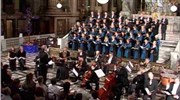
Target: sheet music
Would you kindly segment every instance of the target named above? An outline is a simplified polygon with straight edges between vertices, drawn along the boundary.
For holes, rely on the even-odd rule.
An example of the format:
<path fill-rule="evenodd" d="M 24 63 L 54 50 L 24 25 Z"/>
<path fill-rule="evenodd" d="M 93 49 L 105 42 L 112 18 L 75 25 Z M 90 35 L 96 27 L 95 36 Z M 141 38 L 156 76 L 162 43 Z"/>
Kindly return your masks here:
<path fill-rule="evenodd" d="M 102 69 L 97 69 L 99 70 L 95 70 L 95 72 L 99 79 L 100 78 L 102 77 L 105 76 L 104 71 L 103 73 Z"/>
<path fill-rule="evenodd" d="M 48 63 L 49 65 L 53 65 L 54 63 L 51 59 Z"/>
<path fill-rule="evenodd" d="M 134 67 L 132 63 L 131 62 L 130 60 L 129 63 L 132 68 Z"/>
<path fill-rule="evenodd" d="M 143 49 L 145 47 L 141 46 L 139 47 Z"/>
<path fill-rule="evenodd" d="M 128 64 L 126 67 L 126 69 L 131 73 L 132 70 L 131 69 Z"/>
<path fill-rule="evenodd" d="M 78 73 L 73 67 L 72 71 L 75 75 L 77 78 L 78 74 Z"/>

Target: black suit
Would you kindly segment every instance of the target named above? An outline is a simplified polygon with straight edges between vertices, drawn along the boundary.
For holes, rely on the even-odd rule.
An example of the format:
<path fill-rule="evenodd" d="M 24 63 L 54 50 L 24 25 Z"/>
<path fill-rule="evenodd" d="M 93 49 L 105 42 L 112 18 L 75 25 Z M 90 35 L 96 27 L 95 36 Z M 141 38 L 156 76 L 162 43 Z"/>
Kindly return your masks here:
<path fill-rule="evenodd" d="M 43 76 L 44 80 L 44 83 L 46 83 L 47 72 L 49 59 L 48 56 L 48 55 L 45 51 L 41 50 L 39 53 L 39 55 L 38 55 L 40 59 L 39 66 L 39 75 Z"/>
<path fill-rule="evenodd" d="M 166 32 L 168 23 L 168 19 L 166 18 L 164 19 L 162 19 L 161 22 L 161 28 L 162 40 L 165 40 L 166 36 Z"/>
<path fill-rule="evenodd" d="M 86 87 L 91 90 L 92 90 L 92 88 L 90 84 L 91 83 L 95 83 L 96 87 L 95 86 L 95 90 L 98 90 L 99 88 L 99 79 L 96 73 L 94 72 L 99 69 L 98 68 L 96 65 L 96 68 L 90 71 L 92 71 L 92 74 L 89 80 L 86 84 Z"/>
<path fill-rule="evenodd" d="M 157 35 L 159 31 L 159 22 L 158 20 L 155 24 L 155 22 L 152 24 L 153 30 L 152 30 L 155 36 L 156 35 Z"/>
<path fill-rule="evenodd" d="M 117 84 L 116 85 L 113 90 L 115 91 L 113 91 L 116 96 L 116 99 L 114 100 L 120 100 L 121 96 L 122 95 L 123 95 L 122 91 L 123 87 L 126 91 L 127 94 L 128 92 L 129 82 L 128 77 L 128 73 L 126 68 L 124 67 L 123 66 L 120 70 L 116 71 L 117 78 L 116 79 Z"/>
<path fill-rule="evenodd" d="M 108 62 L 110 58 L 111 57 L 108 57 L 106 63 L 105 61 L 106 64 L 103 69 L 104 73 L 110 73 L 108 72 L 114 68 L 114 64 L 115 66 L 117 62 L 117 58 L 113 56 L 111 62 L 109 64 Z"/>
<path fill-rule="evenodd" d="M 143 98 L 143 100 L 147 100 L 149 96 L 151 99 L 152 100 L 156 100 L 156 94 L 157 90 L 158 82 L 157 80 L 153 79 L 151 84 L 150 85 L 150 80 L 149 80 L 146 82 L 145 83 L 144 88 L 148 88 L 151 93 L 151 95 L 148 95 L 146 91 L 146 93 Z"/>
<path fill-rule="evenodd" d="M 25 53 L 24 49 L 22 53 L 20 50 L 17 52 L 18 62 L 19 60 L 20 69 L 23 70 L 25 69 L 24 64 L 25 66 L 26 60 L 24 59 L 23 58 L 27 58 L 26 57 L 26 51 Z M 21 58 L 21 57 L 22 57 L 22 58 Z"/>
<path fill-rule="evenodd" d="M 177 91 L 176 90 L 176 95 L 178 95 L 179 97 L 179 99 L 174 99 L 172 95 L 168 95 L 166 96 L 166 100 L 180 100 L 180 85 L 179 84 Z M 167 91 L 171 93 L 173 89 L 174 83 L 171 83 L 169 89 Z"/>

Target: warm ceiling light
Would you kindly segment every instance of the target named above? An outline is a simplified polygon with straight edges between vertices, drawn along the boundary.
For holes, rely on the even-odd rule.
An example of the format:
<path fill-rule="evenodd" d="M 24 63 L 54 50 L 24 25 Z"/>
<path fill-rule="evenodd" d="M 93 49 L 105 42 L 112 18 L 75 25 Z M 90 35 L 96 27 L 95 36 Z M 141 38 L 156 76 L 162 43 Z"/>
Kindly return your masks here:
<path fill-rule="evenodd" d="M 98 3 L 102 4 L 106 4 L 109 0 L 97 0 Z"/>
<path fill-rule="evenodd" d="M 177 6 L 173 5 L 173 7 L 172 5 L 170 9 L 172 12 L 176 12 L 177 10 Z"/>
<path fill-rule="evenodd" d="M 58 2 L 56 6 L 58 7 L 56 8 L 61 8 L 62 6 L 63 5 L 59 2 L 59 4 Z"/>

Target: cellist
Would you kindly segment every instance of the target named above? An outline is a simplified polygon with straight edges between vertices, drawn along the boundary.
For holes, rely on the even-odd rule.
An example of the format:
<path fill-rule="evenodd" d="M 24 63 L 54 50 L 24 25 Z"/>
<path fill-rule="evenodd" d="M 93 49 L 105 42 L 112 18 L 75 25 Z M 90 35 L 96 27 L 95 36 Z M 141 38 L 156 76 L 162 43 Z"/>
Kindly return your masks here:
<path fill-rule="evenodd" d="M 95 72 L 95 71 L 99 69 L 95 61 L 92 61 L 91 64 L 90 68 L 91 72 L 91 76 L 87 82 L 86 84 L 86 88 L 92 90 L 93 90 L 91 85 L 89 84 L 94 83 L 95 83 L 95 87 L 96 85 L 95 90 L 98 90 L 99 88 L 99 78 Z"/>

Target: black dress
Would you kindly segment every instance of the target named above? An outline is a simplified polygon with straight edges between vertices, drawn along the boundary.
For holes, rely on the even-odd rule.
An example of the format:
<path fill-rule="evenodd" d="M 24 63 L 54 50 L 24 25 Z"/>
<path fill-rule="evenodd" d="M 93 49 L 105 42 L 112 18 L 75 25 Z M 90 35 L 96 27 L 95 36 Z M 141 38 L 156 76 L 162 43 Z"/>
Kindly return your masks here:
<path fill-rule="evenodd" d="M 16 53 L 12 51 L 10 51 L 9 54 L 9 64 L 10 68 L 12 71 L 16 70 Z"/>
<path fill-rule="evenodd" d="M 25 69 L 25 66 L 24 66 L 26 62 L 27 61 L 23 58 L 26 58 L 26 52 L 24 50 L 23 52 L 19 51 L 18 50 L 17 55 L 19 63 L 20 69 L 23 70 Z"/>

